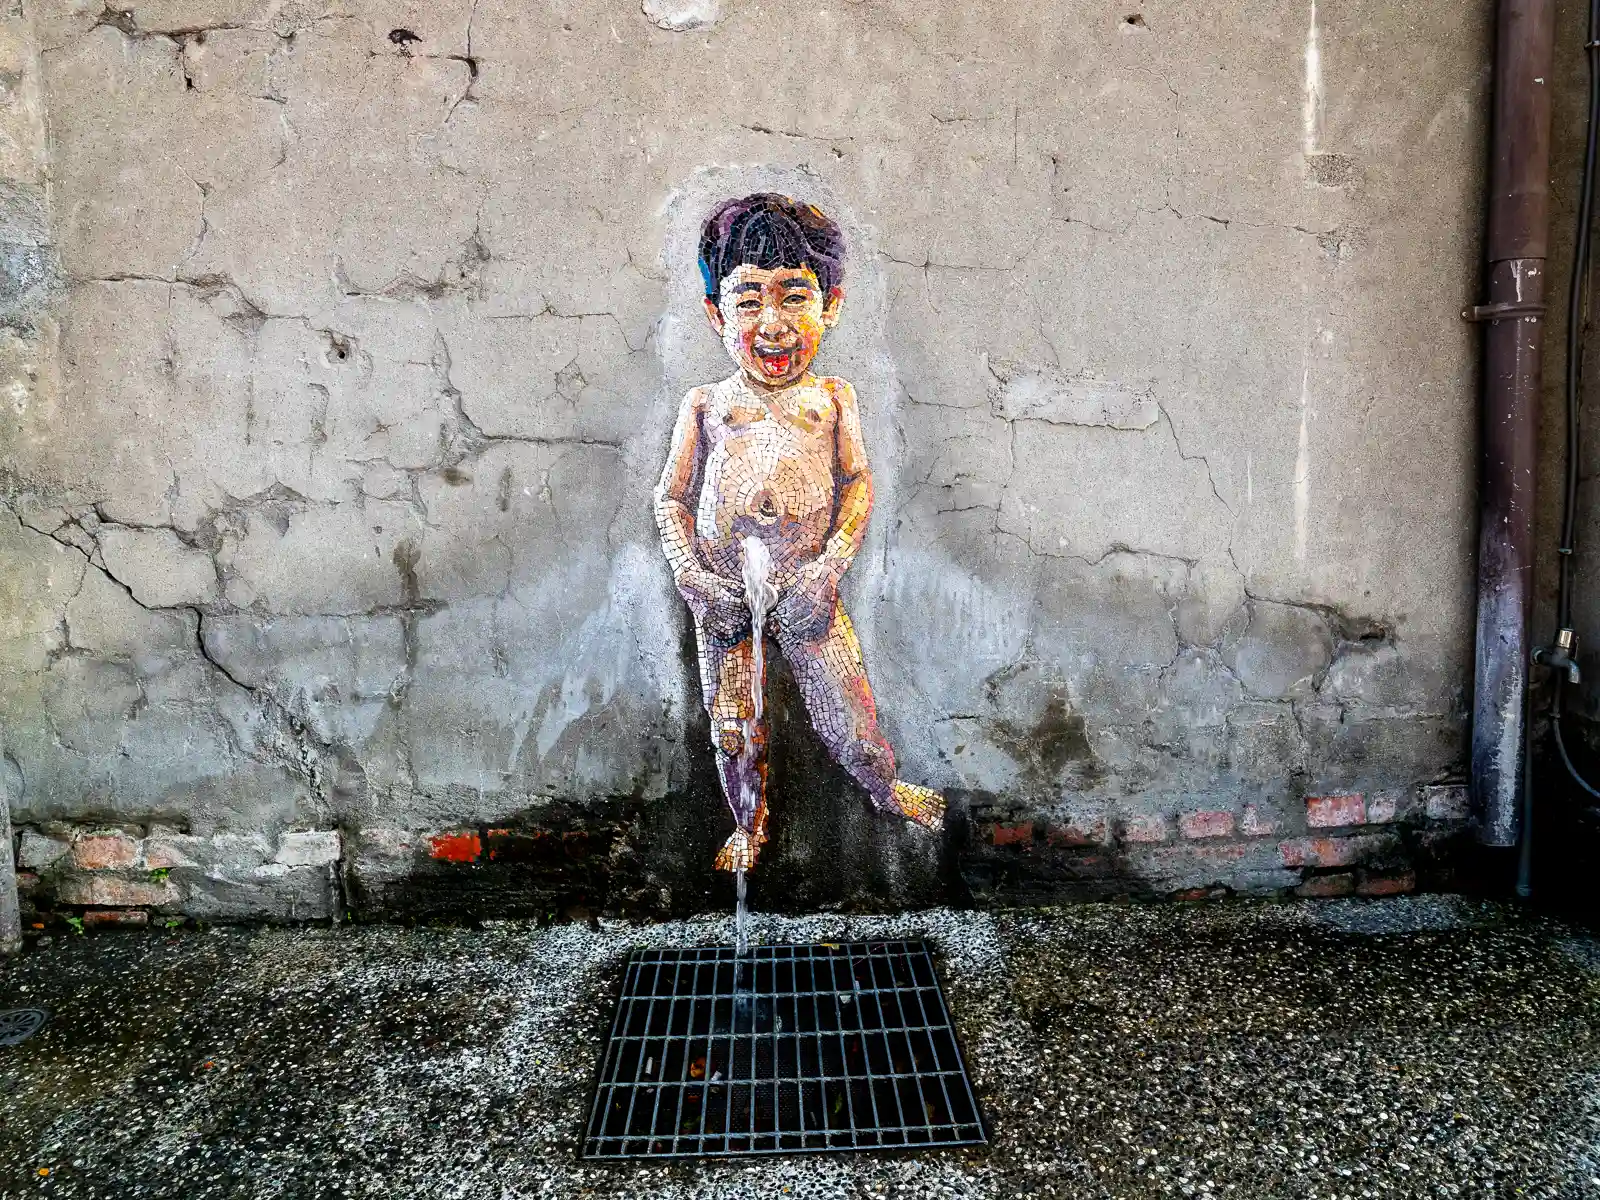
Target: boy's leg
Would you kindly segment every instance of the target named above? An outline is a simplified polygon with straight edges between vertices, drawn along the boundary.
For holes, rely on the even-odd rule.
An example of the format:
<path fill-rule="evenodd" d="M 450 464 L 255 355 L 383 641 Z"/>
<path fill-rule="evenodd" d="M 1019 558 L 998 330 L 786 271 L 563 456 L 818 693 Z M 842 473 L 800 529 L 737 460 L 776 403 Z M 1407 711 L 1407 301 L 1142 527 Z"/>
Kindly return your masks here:
<path fill-rule="evenodd" d="M 933 791 L 895 779 L 895 755 L 878 726 L 876 709 L 859 642 L 841 602 L 837 601 L 827 631 L 815 642 L 780 634 L 780 646 L 788 659 L 815 730 L 833 757 L 867 790 L 876 806 L 933 828 L 943 822 L 943 798 Z"/>
<path fill-rule="evenodd" d="M 712 636 L 695 623 L 704 698 L 711 722 L 711 734 L 722 790 L 738 829 L 718 857 L 717 867 L 730 870 L 753 867 L 758 845 L 765 841 L 765 731 L 752 721 L 751 682 L 751 643 L 748 635 L 733 643 Z"/>

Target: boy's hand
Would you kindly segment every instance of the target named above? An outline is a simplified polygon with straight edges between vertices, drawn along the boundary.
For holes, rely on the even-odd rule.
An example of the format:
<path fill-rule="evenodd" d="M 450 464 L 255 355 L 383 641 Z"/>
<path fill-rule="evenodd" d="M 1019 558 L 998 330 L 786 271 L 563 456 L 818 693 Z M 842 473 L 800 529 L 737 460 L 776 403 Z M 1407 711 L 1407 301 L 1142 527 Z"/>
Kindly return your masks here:
<path fill-rule="evenodd" d="M 718 638 L 730 640 L 740 637 L 748 627 L 750 618 L 738 586 L 708 570 L 696 567 L 682 572 L 675 581 L 680 593 L 704 628 Z"/>
<path fill-rule="evenodd" d="M 837 601 L 837 588 L 842 566 L 832 561 L 820 558 L 801 566 L 795 582 L 778 604 L 775 611 L 781 626 L 793 636 L 809 641 L 820 639 L 828 630 Z"/>

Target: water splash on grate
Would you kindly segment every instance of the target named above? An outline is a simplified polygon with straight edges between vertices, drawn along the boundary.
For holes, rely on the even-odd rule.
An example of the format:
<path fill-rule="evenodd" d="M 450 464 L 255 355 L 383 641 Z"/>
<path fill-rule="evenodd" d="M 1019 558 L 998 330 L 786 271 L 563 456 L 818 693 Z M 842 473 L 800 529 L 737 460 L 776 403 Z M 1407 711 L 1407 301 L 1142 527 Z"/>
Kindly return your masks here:
<path fill-rule="evenodd" d="M 758 947 L 741 956 L 731 947 L 642 950 L 632 954 L 602 1063 L 583 1149 L 585 1158 L 695 1157 L 980 1144 L 987 1138 L 928 950 L 922 942 L 887 942 Z"/>

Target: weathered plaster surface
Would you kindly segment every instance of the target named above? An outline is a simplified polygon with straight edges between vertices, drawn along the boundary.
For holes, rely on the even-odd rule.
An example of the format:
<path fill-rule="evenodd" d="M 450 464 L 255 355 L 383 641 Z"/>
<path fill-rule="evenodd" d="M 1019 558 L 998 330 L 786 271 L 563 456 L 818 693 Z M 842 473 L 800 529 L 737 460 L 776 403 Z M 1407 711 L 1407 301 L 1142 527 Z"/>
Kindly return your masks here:
<path fill-rule="evenodd" d="M 1297 823 L 1306 794 L 1412 788 L 1460 769 L 1470 634 L 1474 422 L 1471 332 L 1455 316 L 1475 280 L 1490 5 L 1433 1 L 1143 5 L 1138 17 L 1091 3 L 734 2 L 392 3 L 373 0 L 57 0 L 6 19 L 0 53 L 0 499 L 0 712 L 18 820 L 170 824 L 197 838 L 340 828 L 360 861 L 403 861 L 427 831 L 532 821 L 554 804 L 618 823 L 617 858 L 643 885 L 705 878 L 697 847 L 716 820 L 681 610 L 656 547 L 647 504 L 680 390 L 717 372 L 719 348 L 698 322 L 686 230 L 725 189 L 772 183 L 827 199 L 853 236 L 846 317 L 823 359 L 861 390 L 880 496 L 870 541 L 848 585 L 886 722 L 910 777 L 946 788 L 964 805 L 1063 820 L 1086 804 L 1119 820 L 1257 805 Z M 876 894 L 914 894 L 936 858 L 875 824 L 834 776 L 798 829 L 840 821 L 838 860 Z M 800 869 L 817 846 L 798 834 L 777 849 Z"/>

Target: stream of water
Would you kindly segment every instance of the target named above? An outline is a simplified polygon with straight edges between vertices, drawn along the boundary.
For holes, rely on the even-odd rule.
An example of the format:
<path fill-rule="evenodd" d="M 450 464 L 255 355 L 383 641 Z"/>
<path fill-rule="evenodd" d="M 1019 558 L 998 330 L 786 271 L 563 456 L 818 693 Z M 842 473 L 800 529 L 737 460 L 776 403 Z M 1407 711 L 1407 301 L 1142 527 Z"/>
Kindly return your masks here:
<path fill-rule="evenodd" d="M 745 723 L 744 758 L 741 785 L 745 792 L 741 799 L 741 809 L 753 818 L 761 802 L 756 764 L 761 726 L 764 715 L 764 631 L 767 617 L 778 598 L 777 588 L 770 581 L 773 564 L 766 544 L 758 537 L 748 536 L 743 539 L 743 580 L 747 605 L 751 614 L 751 715 Z M 735 912 L 736 958 L 741 960 L 748 952 L 748 919 L 746 871 L 740 868 L 736 873 L 736 908 Z"/>
<path fill-rule="evenodd" d="M 741 869 L 736 872 L 736 909 L 735 913 L 736 957 L 742 959 L 749 951 L 747 926 L 748 916 L 746 884 L 746 872 Z"/>

